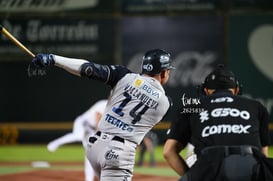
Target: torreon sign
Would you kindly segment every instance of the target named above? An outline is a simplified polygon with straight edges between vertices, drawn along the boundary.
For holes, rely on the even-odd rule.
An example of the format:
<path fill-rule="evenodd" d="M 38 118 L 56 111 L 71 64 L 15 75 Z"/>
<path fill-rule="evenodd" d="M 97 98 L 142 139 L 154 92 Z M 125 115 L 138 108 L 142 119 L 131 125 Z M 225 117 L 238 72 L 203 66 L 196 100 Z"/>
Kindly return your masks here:
<path fill-rule="evenodd" d="M 0 12 L 47 12 L 51 12 L 67 10 L 74 10 L 86 8 L 91 8 L 97 6 L 99 0 L 0 0 Z"/>

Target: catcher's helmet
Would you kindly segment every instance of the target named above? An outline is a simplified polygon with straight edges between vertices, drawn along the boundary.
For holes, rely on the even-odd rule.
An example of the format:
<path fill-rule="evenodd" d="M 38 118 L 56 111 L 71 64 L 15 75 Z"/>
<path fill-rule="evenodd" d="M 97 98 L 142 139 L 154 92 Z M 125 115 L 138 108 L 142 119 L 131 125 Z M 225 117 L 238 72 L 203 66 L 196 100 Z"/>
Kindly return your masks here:
<path fill-rule="evenodd" d="M 143 57 L 142 66 L 142 73 L 148 74 L 150 75 L 154 75 L 158 74 L 162 71 L 166 69 L 175 69 L 173 68 L 175 67 L 170 64 L 171 62 L 170 54 L 167 52 L 161 49 L 154 49 L 154 50 L 147 51 Z"/>

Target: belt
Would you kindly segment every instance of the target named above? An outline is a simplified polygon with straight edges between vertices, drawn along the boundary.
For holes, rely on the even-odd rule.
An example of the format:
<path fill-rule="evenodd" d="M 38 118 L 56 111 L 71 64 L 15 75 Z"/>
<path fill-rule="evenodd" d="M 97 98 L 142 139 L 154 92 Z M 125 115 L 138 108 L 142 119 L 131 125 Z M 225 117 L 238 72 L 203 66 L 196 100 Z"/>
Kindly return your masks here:
<path fill-rule="evenodd" d="M 123 143 L 126 141 L 124 139 L 118 136 L 114 136 L 113 135 L 112 140 L 118 141 Z M 97 131 L 96 134 L 99 138 L 102 134 L 101 131 Z"/>
<path fill-rule="evenodd" d="M 201 155 L 213 156 L 218 157 L 226 157 L 230 155 L 251 155 L 253 154 L 252 147 L 250 146 L 215 146 L 211 147 L 208 147 L 201 150 Z"/>

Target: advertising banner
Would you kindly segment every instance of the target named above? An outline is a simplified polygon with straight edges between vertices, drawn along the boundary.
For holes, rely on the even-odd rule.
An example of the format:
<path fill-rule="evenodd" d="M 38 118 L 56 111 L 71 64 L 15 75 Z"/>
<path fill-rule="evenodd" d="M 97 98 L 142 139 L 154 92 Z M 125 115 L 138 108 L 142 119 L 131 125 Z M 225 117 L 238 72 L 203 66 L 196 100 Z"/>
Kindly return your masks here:
<path fill-rule="evenodd" d="M 95 12 L 114 12 L 116 6 L 114 5 L 118 2 L 116 1 L 102 0 L 1 0 L 0 3 L 0 13 L 7 14 L 25 13 L 34 15 L 39 14 L 52 13 L 67 12 L 75 14 L 75 13 L 79 12 L 83 13 L 84 12 L 94 13 Z"/>
<path fill-rule="evenodd" d="M 31 51 L 34 53 L 45 52 L 67 56 L 71 56 L 85 58 L 92 57 L 100 60 L 112 58 L 112 51 L 114 48 L 114 38 L 116 21 L 113 19 L 99 19 L 75 18 L 71 19 L 65 18 L 58 18 L 52 19 L 42 18 L 21 18 L 10 18 L 1 21 L 2 26 L 6 28 L 9 32 Z M 0 61 L 20 61 L 29 59 L 29 56 L 11 42 L 8 38 L 1 34 L 0 39 Z"/>
<path fill-rule="evenodd" d="M 175 112 L 182 103 L 182 97 L 194 98 L 198 96 L 196 86 L 201 84 L 206 76 L 213 68 L 217 63 L 222 62 L 223 36 L 222 32 L 223 26 L 223 18 L 219 16 L 187 16 L 183 17 L 131 17 L 123 18 L 121 23 L 122 29 L 121 35 L 122 39 L 122 60 L 124 65 L 128 67 L 133 71 L 140 72 L 141 63 L 142 57 L 147 50 L 158 48 L 164 49 L 170 53 L 172 58 L 172 63 L 176 68 L 175 70 L 171 70 L 170 79 L 166 86 L 165 86 L 167 94 L 173 99 L 174 105 L 173 111 Z M 174 114 L 175 113 L 170 113 L 167 119 L 169 120 L 173 118 Z"/>
<path fill-rule="evenodd" d="M 172 0 L 148 0 L 150 1 L 144 0 L 122 0 L 122 11 L 125 12 L 129 13 L 142 12 L 166 12 L 173 11 L 171 12 L 179 11 L 183 11 L 187 10 L 191 11 L 210 10 L 218 9 L 223 7 L 224 5 L 224 0 Z"/>
<path fill-rule="evenodd" d="M 229 28 L 228 61 L 231 68 L 238 77 L 238 79 L 243 86 L 243 95 L 259 100 L 266 107 L 270 114 L 270 119 L 273 123 L 273 64 L 273 46 L 272 42 L 273 36 L 273 15 L 261 15 L 257 16 L 249 15 L 242 16 L 230 16 Z"/>
<path fill-rule="evenodd" d="M 249 8 L 253 9 L 258 8 L 268 9 L 269 8 L 273 8 L 273 1 L 271 0 L 250 0 L 252 1 L 248 0 L 230 0 L 228 1 L 231 8 Z"/>

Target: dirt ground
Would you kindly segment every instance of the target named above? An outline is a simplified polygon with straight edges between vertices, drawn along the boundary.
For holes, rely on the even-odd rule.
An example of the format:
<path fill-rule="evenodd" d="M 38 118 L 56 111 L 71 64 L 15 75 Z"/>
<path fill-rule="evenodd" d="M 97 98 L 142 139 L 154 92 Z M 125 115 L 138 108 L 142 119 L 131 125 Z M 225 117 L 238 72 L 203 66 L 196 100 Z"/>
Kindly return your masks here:
<path fill-rule="evenodd" d="M 0 176 L 0 180 L 3 181 L 82 181 L 84 180 L 84 176 L 83 172 L 79 171 L 66 171 L 46 170 L 37 170 L 39 171 L 34 171 L 21 173 L 4 175 L 5 176 Z M 172 181 L 176 181 L 178 180 L 171 177 L 153 176 L 137 174 L 135 174 L 133 178 L 133 181 L 167 181 L 165 180 Z"/>
<path fill-rule="evenodd" d="M 84 181 L 84 175 L 83 171 L 60 170 L 44 169 L 37 169 L 39 170 L 35 170 L 26 172 L 20 172 L 11 174 L 1 175 L 0 176 L 0 181 Z M 136 174 L 135 172 L 133 179 L 133 181 L 167 181 L 165 180 L 172 181 L 177 181 L 177 179 L 172 177 L 155 176 L 140 174 Z M 11 166 L 10 163 L 9 166 Z"/>

